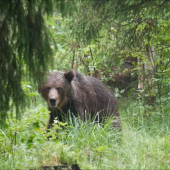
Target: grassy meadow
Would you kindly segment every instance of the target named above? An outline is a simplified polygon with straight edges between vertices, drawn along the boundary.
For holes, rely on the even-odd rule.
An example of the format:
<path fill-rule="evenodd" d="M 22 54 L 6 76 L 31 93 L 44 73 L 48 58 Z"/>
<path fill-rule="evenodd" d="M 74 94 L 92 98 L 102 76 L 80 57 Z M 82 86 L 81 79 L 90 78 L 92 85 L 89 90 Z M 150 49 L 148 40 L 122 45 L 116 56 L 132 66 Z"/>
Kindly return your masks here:
<path fill-rule="evenodd" d="M 50 133 L 52 137 L 48 142 L 47 138 L 47 134 L 44 133 L 45 131 L 49 113 L 44 102 L 38 102 L 39 104 L 33 106 L 25 111 L 25 113 L 20 121 L 17 120 L 9 113 L 9 119 L 6 125 L 6 129 L 0 129 L 0 169 L 38 169 L 43 166 L 51 166 L 65 164 L 78 164 L 81 169 L 170 169 L 170 149 L 169 145 L 170 137 L 170 126 L 168 112 L 170 110 L 168 105 L 163 108 L 161 115 L 158 107 L 144 106 L 141 102 L 137 102 L 133 100 L 124 99 L 119 102 L 119 111 L 121 116 L 122 126 L 122 131 L 117 131 L 111 127 L 111 120 L 108 119 L 104 125 L 97 124 L 92 121 L 81 122 L 78 118 L 70 118 L 67 124 L 60 122 L 56 122 L 55 127 Z M 55 134 L 56 128 L 58 132 Z"/>

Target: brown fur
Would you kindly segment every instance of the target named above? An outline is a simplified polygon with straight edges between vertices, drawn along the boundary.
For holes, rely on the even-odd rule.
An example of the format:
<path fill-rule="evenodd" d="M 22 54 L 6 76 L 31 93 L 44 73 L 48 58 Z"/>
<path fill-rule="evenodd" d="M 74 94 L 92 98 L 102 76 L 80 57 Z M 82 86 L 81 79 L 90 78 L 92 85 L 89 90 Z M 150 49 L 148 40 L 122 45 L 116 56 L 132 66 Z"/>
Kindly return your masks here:
<path fill-rule="evenodd" d="M 85 117 L 90 115 L 92 118 L 98 114 L 97 119 L 102 120 L 102 119 L 110 116 L 115 115 L 118 121 L 113 125 L 116 127 L 120 127 L 119 115 L 117 111 L 117 105 L 116 101 L 114 97 L 109 90 L 105 87 L 103 83 L 94 77 L 86 76 L 74 71 L 61 72 L 59 71 L 52 71 L 48 76 L 45 82 L 42 87 L 39 87 L 39 92 L 46 101 L 48 105 L 49 110 L 51 111 L 49 123 L 47 128 L 50 128 L 52 124 L 55 117 L 58 117 L 59 121 L 63 121 L 63 116 L 65 116 L 69 110 L 76 116 L 80 116 L 82 120 L 85 120 Z"/>

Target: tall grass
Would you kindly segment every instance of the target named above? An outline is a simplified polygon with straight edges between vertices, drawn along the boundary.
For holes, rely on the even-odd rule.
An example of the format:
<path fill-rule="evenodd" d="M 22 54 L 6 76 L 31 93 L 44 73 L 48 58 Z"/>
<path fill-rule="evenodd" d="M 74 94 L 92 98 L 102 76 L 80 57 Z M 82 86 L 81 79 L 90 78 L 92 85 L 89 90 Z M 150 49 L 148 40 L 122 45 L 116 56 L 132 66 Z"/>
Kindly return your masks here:
<path fill-rule="evenodd" d="M 5 130 L 0 130 L 0 169 L 20 169 L 39 168 L 46 165 L 73 164 L 77 163 L 83 169 L 170 169 L 170 149 L 169 145 L 170 135 L 170 127 L 168 113 L 170 109 L 167 105 L 165 111 L 161 116 L 158 109 L 148 106 L 143 106 L 142 103 L 133 101 L 129 102 L 123 101 L 120 105 L 120 110 L 122 125 L 122 130 L 118 131 L 112 128 L 111 124 L 111 120 L 108 119 L 104 125 L 97 124 L 92 121 L 83 122 L 76 118 L 69 118 L 71 119 L 66 126 L 61 124 L 56 126 L 58 130 L 55 136 L 56 140 L 52 139 L 48 141 L 45 132 L 46 125 L 48 118 L 48 112 L 44 106 L 39 106 L 28 110 L 21 121 L 19 122 L 14 118 L 10 118 L 9 127 Z"/>

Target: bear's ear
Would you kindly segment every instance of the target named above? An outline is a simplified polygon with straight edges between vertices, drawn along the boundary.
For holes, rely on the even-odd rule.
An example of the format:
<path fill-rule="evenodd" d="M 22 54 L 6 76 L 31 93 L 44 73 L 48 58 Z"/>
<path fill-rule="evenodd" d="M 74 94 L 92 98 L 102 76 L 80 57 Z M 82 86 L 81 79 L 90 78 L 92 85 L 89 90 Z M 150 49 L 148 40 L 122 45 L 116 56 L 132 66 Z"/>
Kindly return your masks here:
<path fill-rule="evenodd" d="M 71 71 L 66 71 L 64 74 L 65 78 L 70 82 L 72 81 L 75 75 L 75 73 L 72 69 Z"/>

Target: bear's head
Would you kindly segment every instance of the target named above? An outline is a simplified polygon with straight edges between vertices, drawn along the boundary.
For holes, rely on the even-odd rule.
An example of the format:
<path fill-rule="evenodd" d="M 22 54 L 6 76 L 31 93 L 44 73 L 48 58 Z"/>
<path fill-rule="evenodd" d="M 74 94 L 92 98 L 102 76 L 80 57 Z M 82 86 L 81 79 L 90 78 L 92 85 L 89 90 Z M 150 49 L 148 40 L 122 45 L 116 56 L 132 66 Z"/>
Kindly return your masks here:
<path fill-rule="evenodd" d="M 75 76 L 75 72 L 73 71 L 59 72 L 61 71 L 53 71 L 46 77 L 46 81 L 43 84 L 43 86 L 39 86 L 38 92 L 39 90 L 39 92 L 46 101 L 48 105 L 49 109 L 59 109 L 61 108 L 67 103 L 71 96 L 71 82 Z"/>

